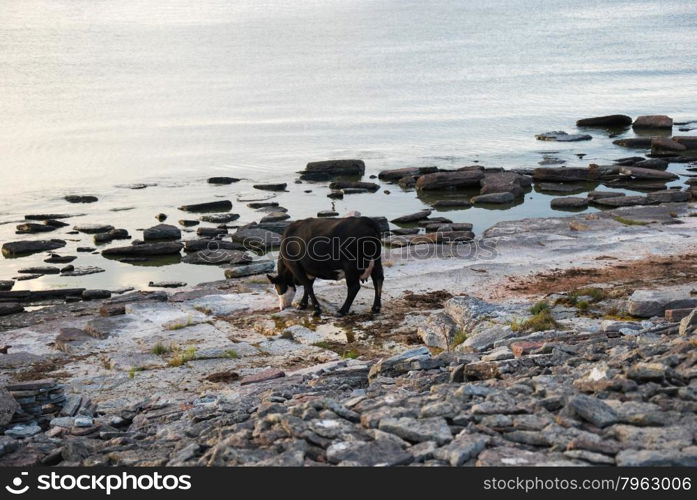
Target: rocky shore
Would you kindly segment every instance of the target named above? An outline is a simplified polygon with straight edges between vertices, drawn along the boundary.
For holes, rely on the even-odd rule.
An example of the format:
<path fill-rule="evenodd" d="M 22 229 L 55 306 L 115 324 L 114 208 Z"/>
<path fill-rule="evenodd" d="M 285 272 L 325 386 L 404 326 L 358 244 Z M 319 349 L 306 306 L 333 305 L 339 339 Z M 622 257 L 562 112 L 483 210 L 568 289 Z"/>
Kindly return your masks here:
<path fill-rule="evenodd" d="M 453 170 L 425 167 L 382 171 L 377 180 L 411 190 L 431 207 L 391 219 L 374 217 L 384 230 L 385 304 L 380 315 L 369 314 L 371 293 L 359 292 L 352 316 L 313 318 L 303 311 L 276 311 L 277 299 L 262 274 L 274 270 L 270 255 L 290 219 L 289 210 L 269 198 L 247 202 L 259 220 L 238 225 L 231 201 L 218 200 L 179 207 L 187 215 L 174 226 L 164 212 L 129 245 L 130 230 L 107 224 L 66 224 L 67 214 L 29 214 L 17 232 L 28 234 L 68 231 L 76 239 L 21 239 L 3 244 L 3 255 L 14 258 L 45 252 L 44 264 L 21 267 L 16 278 L 100 273 L 100 267 L 73 264 L 86 242 L 102 246 L 102 257 L 134 264 L 172 257 L 195 265 L 220 267 L 220 281 L 191 286 L 176 279 L 149 283 L 154 290 L 69 288 L 19 290 L 14 279 L 0 282 L 0 465 L 57 465 L 364 465 L 458 466 L 569 465 L 697 465 L 697 250 L 693 241 L 697 223 L 694 184 L 689 176 L 683 189 L 666 187 L 682 176 L 668 170 L 669 164 L 693 161 L 697 141 L 658 134 L 629 147 L 651 148 L 649 153 L 585 168 L 543 166 L 515 171 L 473 166 Z M 566 194 L 550 201 L 553 208 L 578 214 L 501 222 L 476 235 L 471 224 L 433 214 L 438 210 L 521 203 L 532 189 Z M 309 163 L 300 180 L 325 183 L 330 198 L 384 191 L 384 185 L 364 180 L 365 165 L 360 159 Z M 578 127 L 633 127 L 637 130 L 669 130 L 667 117 L 608 116 L 581 120 Z M 322 282 L 316 286 L 318 297 L 331 312 L 344 296 L 344 283 Z M 589 140 L 582 135 L 557 131 L 537 137 L 546 141 Z M 256 184 L 263 195 L 286 190 L 288 183 Z M 66 203 L 98 204 L 98 197 L 73 195 Z M 216 176 L 207 182 L 225 187 L 241 179 Z M 643 194 L 629 195 L 616 189 L 634 189 Z"/>

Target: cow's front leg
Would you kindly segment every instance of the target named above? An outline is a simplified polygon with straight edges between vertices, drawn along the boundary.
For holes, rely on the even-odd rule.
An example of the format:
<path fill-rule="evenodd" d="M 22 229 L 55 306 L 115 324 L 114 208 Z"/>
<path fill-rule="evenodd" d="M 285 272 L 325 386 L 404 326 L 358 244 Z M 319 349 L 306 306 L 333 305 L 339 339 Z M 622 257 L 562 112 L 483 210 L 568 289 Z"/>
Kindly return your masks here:
<path fill-rule="evenodd" d="M 346 276 L 347 292 L 347 296 L 345 301 L 342 307 L 338 311 L 338 315 L 341 316 L 348 314 L 351 306 L 357 294 L 361 287 L 358 274 L 356 273 L 348 274 L 347 272 Z"/>
<path fill-rule="evenodd" d="M 303 287 L 303 295 L 297 307 L 300 310 L 304 310 L 306 309 L 308 305 L 309 293 L 308 291 L 309 287 Z M 315 283 L 313 279 L 312 284 Z"/>

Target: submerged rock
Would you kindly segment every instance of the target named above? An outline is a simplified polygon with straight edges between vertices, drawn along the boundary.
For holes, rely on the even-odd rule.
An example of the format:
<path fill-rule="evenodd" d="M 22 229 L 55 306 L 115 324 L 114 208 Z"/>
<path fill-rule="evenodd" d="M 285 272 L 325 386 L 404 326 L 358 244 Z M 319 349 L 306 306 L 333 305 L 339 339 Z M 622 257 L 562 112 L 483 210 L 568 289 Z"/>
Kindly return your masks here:
<path fill-rule="evenodd" d="M 371 192 L 377 191 L 380 187 L 378 184 L 370 182 L 350 181 L 336 181 L 329 184 L 329 188 L 333 190 L 344 190 L 345 194 L 347 189 L 358 189 Z"/>
<path fill-rule="evenodd" d="M 52 274 L 59 274 L 61 270 L 57 267 L 51 266 L 35 266 L 33 267 L 23 268 L 16 271 L 21 274 L 35 274 L 39 275 Z"/>
<path fill-rule="evenodd" d="M 225 224 L 239 219 L 241 215 L 233 213 L 228 213 L 226 214 L 213 214 L 201 216 L 199 219 L 200 221 L 205 222 L 219 224 Z"/>
<path fill-rule="evenodd" d="M 159 281 L 155 282 L 151 280 L 148 285 L 149 287 L 166 288 L 176 288 L 183 287 L 187 285 L 187 283 L 178 281 Z"/>
<path fill-rule="evenodd" d="M 535 135 L 536 140 L 548 141 L 567 142 L 571 142 L 591 140 L 592 136 L 585 134 L 569 134 L 563 131 L 554 131 L 550 132 L 547 132 Z"/>
<path fill-rule="evenodd" d="M 103 243 L 107 243 L 116 240 L 130 239 L 131 237 L 126 229 L 113 229 L 109 231 L 102 233 L 98 233 L 94 235 L 94 241 L 98 244 Z"/>
<path fill-rule="evenodd" d="M 639 137 L 635 138 L 626 138 L 620 139 L 613 141 L 613 144 L 625 147 L 640 149 L 647 149 L 651 147 L 651 143 L 652 139 L 649 137 Z"/>
<path fill-rule="evenodd" d="M 63 198 L 70 203 L 93 203 L 98 201 L 98 197 L 91 195 L 68 195 Z"/>

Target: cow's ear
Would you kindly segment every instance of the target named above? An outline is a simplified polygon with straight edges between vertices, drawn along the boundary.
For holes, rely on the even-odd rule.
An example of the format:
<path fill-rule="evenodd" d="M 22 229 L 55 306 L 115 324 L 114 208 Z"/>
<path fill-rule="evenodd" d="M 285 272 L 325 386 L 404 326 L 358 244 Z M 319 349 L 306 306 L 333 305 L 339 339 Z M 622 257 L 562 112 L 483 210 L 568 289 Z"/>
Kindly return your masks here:
<path fill-rule="evenodd" d="M 277 278 L 269 274 L 266 275 L 270 283 L 275 284 L 277 280 Z"/>

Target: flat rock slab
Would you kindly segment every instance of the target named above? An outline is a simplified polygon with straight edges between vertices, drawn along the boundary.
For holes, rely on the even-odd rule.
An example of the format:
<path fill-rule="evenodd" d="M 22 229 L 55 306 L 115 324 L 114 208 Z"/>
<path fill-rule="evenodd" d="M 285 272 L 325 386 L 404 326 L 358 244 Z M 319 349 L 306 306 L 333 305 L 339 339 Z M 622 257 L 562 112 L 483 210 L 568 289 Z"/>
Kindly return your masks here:
<path fill-rule="evenodd" d="M 275 269 L 275 263 L 271 260 L 264 260 L 262 261 L 258 261 L 225 269 L 225 275 L 226 279 L 231 279 L 249 276 L 271 272 Z"/>
<path fill-rule="evenodd" d="M 13 287 L 15 283 L 13 280 L 0 280 L 0 291 L 10 291 Z"/>
<path fill-rule="evenodd" d="M 105 269 L 95 266 L 83 266 L 79 267 L 75 267 L 71 269 L 65 269 L 61 270 L 61 276 L 66 277 L 72 277 L 83 276 L 105 272 Z"/>
<path fill-rule="evenodd" d="M 327 459 L 330 463 L 350 465 L 379 466 L 395 466 L 408 464 L 413 460 L 413 456 L 407 452 L 397 443 L 388 439 L 379 439 L 374 441 L 342 441 L 334 443 L 327 448 Z"/>
<path fill-rule="evenodd" d="M 497 204 L 509 204 L 514 203 L 516 199 L 516 195 L 510 192 L 503 192 L 497 193 L 484 194 L 472 197 L 471 201 L 474 205 Z"/>
<path fill-rule="evenodd" d="M 203 250 L 191 253 L 183 257 L 182 262 L 190 264 L 205 265 L 233 265 L 246 264 L 251 262 L 252 258 L 246 251 L 236 250 L 216 249 L 218 250 Z"/>
<path fill-rule="evenodd" d="M 556 198 L 551 200 L 550 204 L 552 209 L 563 210 L 573 210 L 584 209 L 588 207 L 589 203 L 588 198 L 574 197 L 564 197 L 560 198 Z"/>
<path fill-rule="evenodd" d="M 24 307 L 22 305 L 15 303 L 0 303 L 0 316 L 5 316 L 20 313 L 24 311 Z"/>
<path fill-rule="evenodd" d="M 201 216 L 199 219 L 201 222 L 205 222 L 217 224 L 225 224 L 239 219 L 240 215 L 233 213 L 226 213 L 224 214 L 213 214 Z"/>
<path fill-rule="evenodd" d="M 132 319 L 122 316 L 116 316 L 112 317 L 101 317 L 90 320 L 84 327 L 84 332 L 91 337 L 99 339 L 105 339 L 113 335 L 118 333 L 129 325 L 132 321 Z"/>
<path fill-rule="evenodd" d="M 408 167 L 404 168 L 385 170 L 381 171 L 378 175 L 379 179 L 387 181 L 397 181 L 404 177 L 410 176 L 415 177 L 426 174 L 438 172 L 438 167 Z"/>
<path fill-rule="evenodd" d="M 74 230 L 82 233 L 89 234 L 103 233 L 108 232 L 114 229 L 114 226 L 106 224 L 81 224 L 73 227 Z"/>
<path fill-rule="evenodd" d="M 415 185 L 416 189 L 421 191 L 446 190 L 451 190 L 475 187 L 479 186 L 481 181 L 484 177 L 483 168 L 475 167 L 464 170 L 432 173 L 420 176 L 417 180 Z"/>
<path fill-rule="evenodd" d="M 691 298 L 677 291 L 636 290 L 627 300 L 627 307 L 628 313 L 634 316 L 642 318 L 647 318 L 655 316 L 663 316 L 667 309 L 676 309 L 680 308 L 697 307 L 697 298 Z"/>
<path fill-rule="evenodd" d="M 440 445 L 444 444 L 452 440 L 452 434 L 447 424 L 446 420 L 442 417 L 434 417 L 421 419 L 417 419 L 408 417 L 400 418 L 383 418 L 380 422 L 378 427 L 380 430 L 394 434 L 405 440 L 412 442 L 434 441 Z"/>
<path fill-rule="evenodd" d="M 246 385 L 263 382 L 279 378 L 285 377 L 285 372 L 279 369 L 269 369 L 267 370 L 263 370 L 252 375 L 247 376 L 243 377 L 240 381 L 240 385 Z"/>
<path fill-rule="evenodd" d="M 408 223 L 417 222 L 426 219 L 431 215 L 432 211 L 429 209 L 425 209 L 420 211 L 395 218 L 390 222 L 397 224 L 404 224 Z"/>
<path fill-rule="evenodd" d="M 179 254 L 184 245 L 180 242 L 176 242 L 166 242 L 146 243 L 135 245 L 109 248 L 102 251 L 102 255 L 106 256 L 127 257 L 144 257 L 160 255 L 168 255 Z"/>
<path fill-rule="evenodd" d="M 267 184 L 253 184 L 253 188 L 260 190 L 271 191 L 285 191 L 287 187 L 287 183 L 271 183 Z"/>
<path fill-rule="evenodd" d="M 348 159 L 340 160 L 328 160 L 308 163 L 305 169 L 301 174 L 301 179 L 312 180 L 327 180 L 337 176 L 362 176 L 365 172 L 365 164 L 362 160 Z"/>
<path fill-rule="evenodd" d="M 563 131 L 554 131 L 550 132 L 547 132 L 535 135 L 535 139 L 545 141 L 568 142 L 573 142 L 591 140 L 592 136 L 585 134 L 569 134 Z"/>
<path fill-rule="evenodd" d="M 226 185 L 238 182 L 240 181 L 240 179 L 232 177 L 210 177 L 212 178 L 208 178 L 207 182 L 211 184 Z"/>
<path fill-rule="evenodd" d="M 220 212 L 229 211 L 232 207 L 232 203 L 228 200 L 222 200 L 218 201 L 206 202 L 202 203 L 185 205 L 179 207 L 179 210 L 190 212 L 214 212 L 218 211 Z"/>
<path fill-rule="evenodd" d="M 264 229 L 261 229 L 253 227 L 249 227 L 245 228 L 241 228 L 236 232 L 231 235 L 232 241 L 239 243 L 245 248 L 256 250 L 263 250 L 280 246 L 281 240 L 281 235 L 275 232 Z"/>
<path fill-rule="evenodd" d="M 166 224 L 160 224 L 144 230 L 143 237 L 144 241 L 152 241 L 179 240 L 181 237 L 181 232 L 179 228 L 175 226 Z"/>
<path fill-rule="evenodd" d="M 616 114 L 614 115 L 608 115 L 577 120 L 576 126 L 581 127 L 600 127 L 604 128 L 625 127 L 632 125 L 632 118 L 629 116 L 621 114 Z"/>
<path fill-rule="evenodd" d="M 98 197 L 91 195 L 68 195 L 63 198 L 70 203 L 93 203 L 98 201 Z"/>
<path fill-rule="evenodd" d="M 643 168 L 634 166 L 620 167 L 620 175 L 629 176 L 636 179 L 661 180 L 669 181 L 679 179 L 678 175 L 670 172 L 666 172 L 649 168 Z"/>
<path fill-rule="evenodd" d="M 593 169 L 589 168 L 571 167 L 539 167 L 534 169 L 532 176 L 535 182 L 586 182 L 594 180 L 597 178 L 597 172 Z"/>
<path fill-rule="evenodd" d="M 65 240 L 55 239 L 49 240 L 30 240 L 10 242 L 4 243 L 2 246 L 2 254 L 6 257 L 12 257 L 40 252 L 53 250 L 64 247 L 66 244 Z"/>

